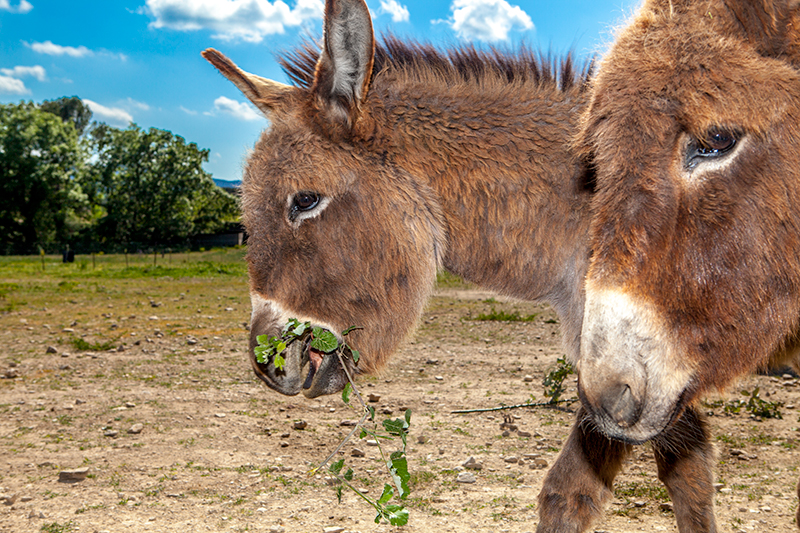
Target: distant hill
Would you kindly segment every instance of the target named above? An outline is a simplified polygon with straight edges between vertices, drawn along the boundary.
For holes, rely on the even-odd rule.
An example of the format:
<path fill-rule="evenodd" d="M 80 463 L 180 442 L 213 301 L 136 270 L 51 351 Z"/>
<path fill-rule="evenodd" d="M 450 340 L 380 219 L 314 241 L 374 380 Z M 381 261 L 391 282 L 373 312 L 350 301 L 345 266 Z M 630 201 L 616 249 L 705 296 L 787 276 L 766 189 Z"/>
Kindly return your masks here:
<path fill-rule="evenodd" d="M 226 189 L 236 189 L 240 186 L 241 182 L 240 180 L 226 180 L 218 179 L 214 178 L 213 180 L 216 185 L 221 188 Z"/>

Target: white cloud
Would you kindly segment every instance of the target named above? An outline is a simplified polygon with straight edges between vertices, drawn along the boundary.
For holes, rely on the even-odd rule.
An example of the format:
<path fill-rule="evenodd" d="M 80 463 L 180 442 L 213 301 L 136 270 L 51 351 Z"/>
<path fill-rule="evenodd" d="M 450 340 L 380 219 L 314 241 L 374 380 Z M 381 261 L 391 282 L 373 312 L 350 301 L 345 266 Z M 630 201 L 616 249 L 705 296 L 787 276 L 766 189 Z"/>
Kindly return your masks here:
<path fill-rule="evenodd" d="M 21 78 L 29 76 L 41 81 L 47 81 L 46 70 L 42 67 L 38 65 L 36 66 L 17 66 L 12 69 L 4 68 L 0 69 L 0 73 L 6 76 L 16 78 Z"/>
<path fill-rule="evenodd" d="M 179 106 L 179 109 L 185 113 L 192 116 L 198 115 L 198 113 L 197 111 L 186 108 L 183 106 Z"/>
<path fill-rule="evenodd" d="M 107 107 L 88 99 L 82 99 L 83 103 L 89 106 L 93 114 L 101 120 L 113 126 L 126 127 L 133 121 L 133 117 L 128 112 L 121 108 L 115 108 Z"/>
<path fill-rule="evenodd" d="M 408 22 L 410 14 L 406 6 L 402 5 L 396 0 L 381 0 L 380 5 L 380 12 L 390 14 L 393 22 Z"/>
<path fill-rule="evenodd" d="M 38 53 L 55 56 L 68 56 L 78 58 L 100 56 L 115 58 L 125 62 L 128 58 L 125 54 L 119 54 L 101 49 L 97 51 L 92 50 L 84 46 L 75 47 L 58 45 L 49 40 L 44 42 L 36 42 L 30 43 L 23 41 L 26 46 Z"/>
<path fill-rule="evenodd" d="M 147 103 L 139 102 L 129 97 L 119 104 L 123 106 L 128 109 L 135 109 L 145 111 L 150 111 L 150 107 Z"/>
<path fill-rule="evenodd" d="M 93 51 L 84 46 L 75 47 L 58 45 L 48 40 L 44 42 L 24 43 L 28 46 L 35 52 L 48 55 L 59 56 L 67 55 L 73 57 L 82 57 L 95 55 Z"/>
<path fill-rule="evenodd" d="M 15 94 L 29 94 L 30 92 L 25 86 L 21 80 L 12 77 L 0 75 L 0 93 Z"/>
<path fill-rule="evenodd" d="M 250 121 L 264 119 L 253 107 L 246 103 L 234 100 L 221 96 L 214 101 L 215 109 L 222 112 L 230 115 L 238 119 Z"/>
<path fill-rule="evenodd" d="M 21 0 L 17 7 L 10 6 L 10 0 L 0 0 L 0 10 L 7 11 L 14 13 L 25 14 L 29 12 L 33 9 L 33 5 L 26 0 Z"/>
<path fill-rule="evenodd" d="M 154 19 L 150 26 L 156 28 L 167 28 L 180 31 L 193 31 L 204 29 L 216 32 L 213 37 L 225 40 L 239 40 L 251 42 L 260 42 L 265 35 L 284 33 L 286 26 L 298 26 L 311 19 L 321 19 L 324 12 L 323 0 L 297 0 L 293 9 L 282 0 L 271 2 L 267 0 L 146 0 L 147 13 Z"/>
<path fill-rule="evenodd" d="M 506 40 L 510 31 L 514 29 L 527 30 L 533 29 L 534 25 L 529 15 L 518 6 L 509 4 L 506 0 L 454 0 L 451 6 L 453 13 L 452 17 L 446 21 L 432 21 L 436 22 L 444 22 L 451 26 L 461 38 L 472 40 L 493 41 Z"/>

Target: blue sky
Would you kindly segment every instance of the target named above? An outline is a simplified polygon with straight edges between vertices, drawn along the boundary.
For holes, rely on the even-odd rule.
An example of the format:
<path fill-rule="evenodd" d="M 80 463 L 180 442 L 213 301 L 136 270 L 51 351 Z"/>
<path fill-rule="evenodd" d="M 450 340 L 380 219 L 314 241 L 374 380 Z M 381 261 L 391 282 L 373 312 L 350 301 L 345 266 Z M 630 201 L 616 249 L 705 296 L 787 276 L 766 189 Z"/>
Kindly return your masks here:
<path fill-rule="evenodd" d="M 204 48 L 216 47 L 247 71 L 286 83 L 274 55 L 289 49 L 307 36 L 320 37 L 323 0 L 0 0 L 0 103 L 43 100 L 78 95 L 93 109 L 94 118 L 122 128 L 132 121 L 141 126 L 167 129 L 212 152 L 206 169 L 219 179 L 240 180 L 243 157 L 267 123 L 234 87 L 199 56 Z M 641 0 L 445 0 L 367 0 L 377 35 L 388 32 L 444 46 L 467 42 L 482 46 L 513 47 L 521 43 L 559 53 L 572 49 L 583 58 L 604 50 L 615 28 L 634 12 Z"/>

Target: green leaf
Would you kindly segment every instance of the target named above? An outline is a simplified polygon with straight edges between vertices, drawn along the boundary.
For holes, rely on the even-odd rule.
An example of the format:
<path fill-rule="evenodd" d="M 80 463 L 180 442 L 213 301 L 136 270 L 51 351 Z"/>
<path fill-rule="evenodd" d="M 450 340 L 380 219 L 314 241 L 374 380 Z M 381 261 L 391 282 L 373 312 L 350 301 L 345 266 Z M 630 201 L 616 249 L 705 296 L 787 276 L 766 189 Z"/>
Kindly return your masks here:
<path fill-rule="evenodd" d="M 394 490 L 392 486 L 388 484 L 385 484 L 382 494 L 379 499 L 378 502 L 379 505 L 383 505 L 390 501 L 394 494 Z"/>
<path fill-rule="evenodd" d="M 367 431 L 363 428 L 362 427 L 359 437 L 360 439 L 364 439 L 368 435 Z"/>
<path fill-rule="evenodd" d="M 374 421 L 375 419 L 375 408 L 371 406 L 367 406 L 367 408 L 370 414 L 370 421 Z"/>
<path fill-rule="evenodd" d="M 339 475 L 340 472 L 344 465 L 344 459 L 340 459 L 340 460 L 336 462 L 329 465 L 329 470 L 333 473 L 337 475 Z"/>
<path fill-rule="evenodd" d="M 336 493 L 339 505 L 340 503 L 341 505 L 342 499 L 343 486 L 341 485 L 340 485 L 336 487 Z"/>
<path fill-rule="evenodd" d="M 351 469 L 353 468 L 348 468 L 347 472 L 343 476 L 345 480 L 349 481 L 353 481 L 352 480 L 354 476 L 354 471 Z"/>
<path fill-rule="evenodd" d="M 406 498 L 410 492 L 409 484 L 410 474 L 409 475 L 407 460 L 403 452 L 395 452 L 390 455 L 390 460 L 387 465 L 391 474 L 398 491 L 398 496 L 401 500 Z"/>
<path fill-rule="evenodd" d="M 407 422 L 403 419 L 396 419 L 392 420 L 384 420 L 382 423 L 384 427 L 390 435 L 400 436 L 407 430 L 409 426 Z"/>
<path fill-rule="evenodd" d="M 388 514 L 388 519 L 391 525 L 398 526 L 402 526 L 407 525 L 409 517 L 409 513 L 407 509 L 403 508 L 403 506 L 395 505 L 389 505 L 385 507 L 385 510 Z"/>
<path fill-rule="evenodd" d="M 358 362 L 360 358 L 360 353 L 356 350 L 352 350 L 351 348 L 351 351 L 354 363 L 358 363 Z"/>
<path fill-rule="evenodd" d="M 411 409 L 407 409 L 405 412 L 404 417 L 407 424 L 407 427 L 410 427 L 411 419 Z"/>
<path fill-rule="evenodd" d="M 347 382 L 342 392 L 342 397 L 343 401 L 345 404 L 349 404 L 350 394 L 352 390 L 352 386 L 350 382 Z"/>
<path fill-rule="evenodd" d="M 256 340 L 259 345 L 265 346 L 269 344 L 269 339 L 271 338 L 267 335 L 258 335 Z"/>
<path fill-rule="evenodd" d="M 338 340 L 332 332 L 323 328 L 316 326 L 312 328 L 312 334 L 313 338 L 311 342 L 311 347 L 323 353 L 328 353 L 336 350 L 339 346 Z"/>
<path fill-rule="evenodd" d="M 280 355 L 275 355 L 273 362 L 275 368 L 282 371 L 285 365 L 285 359 Z"/>
<path fill-rule="evenodd" d="M 297 337 L 299 337 L 303 335 L 311 324 L 308 321 L 303 323 L 299 323 L 291 332 L 291 334 Z"/>

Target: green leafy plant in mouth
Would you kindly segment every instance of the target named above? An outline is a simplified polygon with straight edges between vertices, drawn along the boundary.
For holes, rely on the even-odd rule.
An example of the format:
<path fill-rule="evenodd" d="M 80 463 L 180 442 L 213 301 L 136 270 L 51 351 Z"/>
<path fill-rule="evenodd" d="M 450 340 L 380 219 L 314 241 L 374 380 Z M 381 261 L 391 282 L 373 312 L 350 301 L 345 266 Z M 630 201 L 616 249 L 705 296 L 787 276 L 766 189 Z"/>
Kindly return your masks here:
<path fill-rule="evenodd" d="M 280 336 L 259 335 L 256 340 L 258 344 L 254 349 L 257 361 L 261 364 L 266 364 L 271 360 L 277 370 L 283 370 L 285 363 L 284 352 L 294 342 L 303 341 L 310 335 L 310 348 L 323 353 L 328 353 L 347 348 L 352 355 L 353 361 L 357 363 L 360 356 L 358 351 L 353 349 L 343 342 L 341 346 L 335 334 L 324 328 L 317 326 L 312 326 L 310 322 L 301 322 L 293 317 L 285 325 Z M 351 327 L 342 332 L 343 338 L 358 327 Z"/>
<path fill-rule="evenodd" d="M 258 363 L 265 364 L 271 363 L 281 371 L 286 363 L 283 354 L 292 343 L 309 341 L 310 348 L 338 358 L 349 380 L 342 392 L 342 399 L 347 406 L 360 413 L 361 417 L 353 429 L 327 458 L 318 466 L 310 471 L 308 475 L 314 475 L 325 467 L 341 483 L 336 488 L 337 497 L 340 503 L 343 490 L 346 486 L 376 510 L 375 524 L 384 519 L 394 526 L 403 526 L 408 523 L 409 511 L 400 503 L 390 503 L 395 497 L 402 502 L 408 497 L 410 476 L 406 454 L 407 438 L 411 422 L 411 410 L 406 410 L 403 418 L 382 420 L 382 430 L 378 424 L 374 407 L 367 405 L 356 386 L 344 359 L 349 353 L 355 363 L 359 363 L 360 353 L 346 343 L 347 335 L 360 327 L 352 326 L 341 332 L 341 341 L 329 330 L 292 318 L 285 325 L 280 336 L 259 335 L 254 350 Z M 350 484 L 355 474 L 351 467 L 345 468 L 345 460 L 331 461 L 347 442 L 358 432 L 360 440 L 370 436 L 377 443 L 381 458 L 393 482 L 385 483 L 382 493 L 376 500 L 371 498 Z M 380 443 L 399 439 L 402 444 L 401 449 L 386 455 Z M 357 398 L 359 405 L 355 407 L 351 402 L 351 394 Z"/>

